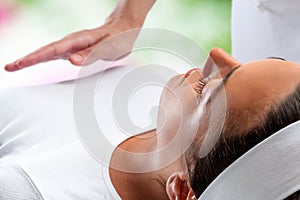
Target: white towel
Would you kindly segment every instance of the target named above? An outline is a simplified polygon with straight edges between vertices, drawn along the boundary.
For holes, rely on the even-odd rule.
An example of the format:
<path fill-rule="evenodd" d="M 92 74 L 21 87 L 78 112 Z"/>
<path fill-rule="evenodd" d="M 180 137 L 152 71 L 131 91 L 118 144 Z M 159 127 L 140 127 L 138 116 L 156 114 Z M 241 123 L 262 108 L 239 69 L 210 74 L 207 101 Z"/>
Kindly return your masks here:
<path fill-rule="evenodd" d="M 300 189 L 300 120 L 284 128 L 262 142 L 249 151 L 231 165 L 213 181 L 199 199 L 202 200 L 242 200 L 282 200 Z"/>

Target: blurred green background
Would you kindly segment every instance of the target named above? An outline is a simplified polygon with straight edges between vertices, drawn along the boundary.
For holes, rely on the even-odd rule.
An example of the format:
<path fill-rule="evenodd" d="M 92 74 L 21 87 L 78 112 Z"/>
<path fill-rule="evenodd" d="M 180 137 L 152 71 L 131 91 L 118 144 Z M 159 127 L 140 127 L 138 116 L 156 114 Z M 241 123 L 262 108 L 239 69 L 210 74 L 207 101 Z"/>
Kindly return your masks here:
<path fill-rule="evenodd" d="M 0 65 L 4 67 L 4 64 L 24 55 L 54 40 L 59 39 L 72 32 L 84 29 L 97 27 L 102 24 L 105 19 L 113 9 L 118 0 L 19 0 L 0 0 L 0 51 L 2 52 L 0 56 Z M 227 52 L 231 53 L 230 25 L 231 0 L 158 0 L 146 19 L 145 27 L 160 28 L 170 29 L 185 35 L 189 37 L 204 47 L 206 51 L 216 46 L 224 48 Z"/>
<path fill-rule="evenodd" d="M 203 45 L 204 48 L 208 51 L 213 47 L 220 47 L 224 48 L 227 52 L 231 53 L 231 37 L 230 33 L 231 10 L 231 0 L 169 0 L 158 1 L 153 10 L 150 14 L 152 16 L 148 18 L 148 22 L 149 21 L 153 20 L 153 25 L 159 24 L 157 26 L 167 27 L 174 30 L 178 31 L 190 37 L 197 42 Z M 162 22 L 158 22 L 158 18 L 162 18 Z M 157 21 L 154 23 L 154 17 Z"/>

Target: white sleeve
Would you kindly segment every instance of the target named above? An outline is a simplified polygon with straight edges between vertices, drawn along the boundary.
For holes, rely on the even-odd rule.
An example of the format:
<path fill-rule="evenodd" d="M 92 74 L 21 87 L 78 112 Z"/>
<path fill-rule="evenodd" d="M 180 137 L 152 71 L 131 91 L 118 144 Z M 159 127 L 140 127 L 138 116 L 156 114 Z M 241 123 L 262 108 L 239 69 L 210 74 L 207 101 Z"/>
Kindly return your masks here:
<path fill-rule="evenodd" d="M 274 56 L 281 57 L 291 61 L 300 62 L 300 11 L 300 0 L 233 0 L 232 15 L 232 52 L 234 56 L 242 62 L 245 62 L 258 59 L 263 59 L 267 57 Z"/>

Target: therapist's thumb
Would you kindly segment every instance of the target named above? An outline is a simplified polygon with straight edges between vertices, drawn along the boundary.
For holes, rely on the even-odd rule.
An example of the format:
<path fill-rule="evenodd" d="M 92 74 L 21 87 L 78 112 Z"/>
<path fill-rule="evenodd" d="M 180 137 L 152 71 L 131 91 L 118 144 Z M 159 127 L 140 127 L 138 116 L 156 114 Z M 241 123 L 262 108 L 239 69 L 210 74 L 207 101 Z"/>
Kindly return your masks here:
<path fill-rule="evenodd" d="M 84 58 L 81 54 L 77 53 L 72 55 L 71 55 L 69 59 L 69 60 L 73 65 L 80 66 L 83 64 Z"/>
<path fill-rule="evenodd" d="M 74 65 L 79 66 L 84 66 L 92 63 L 96 61 L 98 59 L 94 58 L 90 58 L 92 57 L 90 55 L 94 48 L 95 47 L 90 47 L 86 49 L 75 53 L 73 54 L 69 57 L 69 61 Z"/>

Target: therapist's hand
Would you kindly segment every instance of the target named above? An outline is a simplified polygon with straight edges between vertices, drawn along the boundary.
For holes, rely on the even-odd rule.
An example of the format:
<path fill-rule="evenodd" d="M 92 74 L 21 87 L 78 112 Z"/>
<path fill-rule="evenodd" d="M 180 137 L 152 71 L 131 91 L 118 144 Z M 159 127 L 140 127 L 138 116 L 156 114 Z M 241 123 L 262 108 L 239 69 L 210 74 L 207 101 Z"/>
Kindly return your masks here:
<path fill-rule="evenodd" d="M 119 38 L 117 35 L 125 31 L 141 27 L 143 23 L 136 23 L 125 18 L 110 19 L 102 26 L 94 29 L 84 30 L 70 34 L 62 39 L 47 45 L 35 51 L 16 61 L 5 66 L 5 70 L 10 71 L 16 71 L 33 65 L 39 63 L 57 59 L 67 59 L 74 65 L 80 66 L 89 64 L 99 59 L 108 60 L 113 60 L 117 59 L 125 52 L 130 52 L 133 44 L 137 36 L 137 31 L 131 31 L 130 34 L 122 34 Z M 87 56 L 94 50 L 93 56 L 91 56 L 86 60 Z M 117 36 L 113 39 L 110 38 Z M 122 36 L 122 35 L 126 35 L 126 37 Z M 98 46 L 98 49 L 94 48 Z"/>
<path fill-rule="evenodd" d="M 99 59 L 108 60 L 115 60 L 125 56 L 129 53 L 133 45 L 138 34 L 138 31 L 142 26 L 149 11 L 155 2 L 157 0 L 118 0 L 117 4 L 114 10 L 107 19 L 105 24 L 95 29 L 81 31 L 71 34 L 60 40 L 45 46 L 32 53 L 5 66 L 5 70 L 10 71 L 16 71 L 35 64 L 57 59 L 68 59 L 73 64 L 78 66 L 87 65 Z M 136 31 L 125 32 L 133 29 Z"/>

